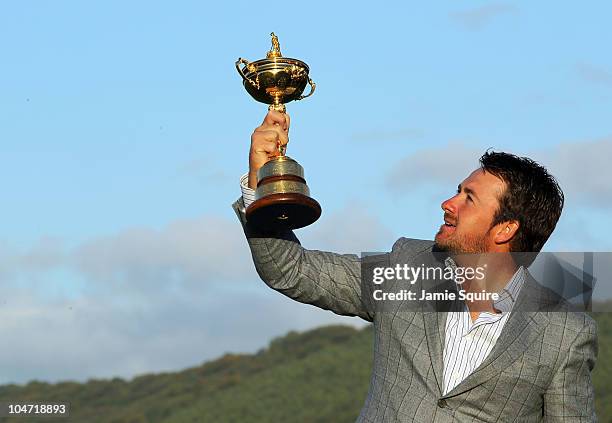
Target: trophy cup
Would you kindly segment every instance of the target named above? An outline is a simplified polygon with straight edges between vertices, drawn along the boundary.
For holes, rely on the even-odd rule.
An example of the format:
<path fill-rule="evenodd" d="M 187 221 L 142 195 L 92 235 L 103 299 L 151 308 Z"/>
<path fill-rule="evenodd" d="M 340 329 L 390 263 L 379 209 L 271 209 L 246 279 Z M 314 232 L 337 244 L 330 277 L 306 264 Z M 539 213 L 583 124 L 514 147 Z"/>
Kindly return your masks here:
<path fill-rule="evenodd" d="M 313 223 L 320 217 L 321 208 L 318 202 L 310 197 L 310 193 L 305 181 L 303 168 L 293 159 L 285 155 L 286 146 L 278 146 L 278 155 L 267 162 L 257 172 L 257 187 L 255 191 L 255 200 L 246 210 L 247 220 L 262 228 L 275 229 L 297 229 Z M 239 58 L 234 65 L 242 77 L 245 90 L 256 100 L 269 105 L 268 109 L 286 113 L 285 103 L 295 100 L 301 100 L 312 95 L 316 86 L 308 76 L 309 66 L 300 60 L 282 57 L 277 36 L 272 32 L 272 47 L 266 58 L 252 62 Z M 308 83 L 311 91 L 306 95 L 301 95 Z"/>

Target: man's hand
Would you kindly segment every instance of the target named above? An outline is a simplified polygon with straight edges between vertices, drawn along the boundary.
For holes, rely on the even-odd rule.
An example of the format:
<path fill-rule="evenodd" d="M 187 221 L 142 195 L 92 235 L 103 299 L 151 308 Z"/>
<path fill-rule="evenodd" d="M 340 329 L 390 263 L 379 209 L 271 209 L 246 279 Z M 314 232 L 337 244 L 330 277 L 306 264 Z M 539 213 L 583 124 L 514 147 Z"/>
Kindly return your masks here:
<path fill-rule="evenodd" d="M 279 147 L 288 144 L 288 134 L 290 123 L 290 118 L 288 114 L 275 111 L 269 111 L 264 119 L 262 125 L 256 128 L 251 137 L 251 144 L 249 156 L 249 171 L 248 184 L 251 189 L 255 189 L 257 185 L 257 171 L 270 159 L 279 155 Z"/>

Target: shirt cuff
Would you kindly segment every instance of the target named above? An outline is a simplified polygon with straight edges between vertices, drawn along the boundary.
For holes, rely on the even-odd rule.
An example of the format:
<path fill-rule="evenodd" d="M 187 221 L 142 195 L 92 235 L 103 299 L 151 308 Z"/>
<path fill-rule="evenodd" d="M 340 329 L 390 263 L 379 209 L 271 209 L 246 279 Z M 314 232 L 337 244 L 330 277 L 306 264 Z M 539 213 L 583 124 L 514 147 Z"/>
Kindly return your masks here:
<path fill-rule="evenodd" d="M 249 207 L 249 206 L 255 199 L 255 190 L 251 189 L 248 185 L 248 172 L 240 178 L 240 185 L 242 193 L 243 201 L 245 209 Z"/>

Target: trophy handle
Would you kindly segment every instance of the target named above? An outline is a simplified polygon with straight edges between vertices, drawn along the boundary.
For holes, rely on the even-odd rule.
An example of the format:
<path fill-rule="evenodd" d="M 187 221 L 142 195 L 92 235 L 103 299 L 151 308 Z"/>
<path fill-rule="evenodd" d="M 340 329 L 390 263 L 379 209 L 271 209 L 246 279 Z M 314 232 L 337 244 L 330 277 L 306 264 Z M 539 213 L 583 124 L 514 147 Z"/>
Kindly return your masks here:
<path fill-rule="evenodd" d="M 254 88 L 258 89 L 260 88 L 259 83 L 258 76 L 256 72 L 257 69 L 255 65 L 251 64 L 248 60 L 240 58 L 235 62 L 236 69 L 242 77 L 244 81 L 248 81 Z M 251 72 L 255 72 L 255 80 L 248 78 L 240 67 L 240 63 L 246 66 L 244 67 Z"/>
<path fill-rule="evenodd" d="M 308 82 L 310 85 L 310 92 L 306 95 L 302 95 L 295 100 L 301 100 L 306 98 L 310 96 L 314 93 L 316 86 L 316 84 L 309 78 Z"/>

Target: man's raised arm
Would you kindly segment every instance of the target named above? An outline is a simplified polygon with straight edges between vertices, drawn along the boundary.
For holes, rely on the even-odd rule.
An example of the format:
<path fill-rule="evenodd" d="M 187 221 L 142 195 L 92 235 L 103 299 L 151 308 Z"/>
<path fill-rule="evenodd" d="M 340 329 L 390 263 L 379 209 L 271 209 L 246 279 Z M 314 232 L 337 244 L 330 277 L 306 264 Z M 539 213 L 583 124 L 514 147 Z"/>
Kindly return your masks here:
<path fill-rule="evenodd" d="M 243 197 L 234 203 L 233 207 L 243 226 L 251 251 L 257 272 L 267 285 L 293 299 L 329 310 L 342 315 L 358 316 L 370 321 L 373 319 L 371 308 L 367 306 L 369 296 L 364 291 L 361 279 L 361 261 L 357 255 L 344 255 L 328 252 L 309 250 L 303 248 L 292 231 L 274 232 L 265 232 L 247 221 L 245 214 L 245 201 L 249 202 L 249 197 L 257 183 L 257 170 L 278 153 L 278 146 L 287 144 L 290 119 L 287 114 L 271 111 L 266 116 L 262 124 L 252 133 L 249 160 L 249 173 L 243 180 Z"/>

